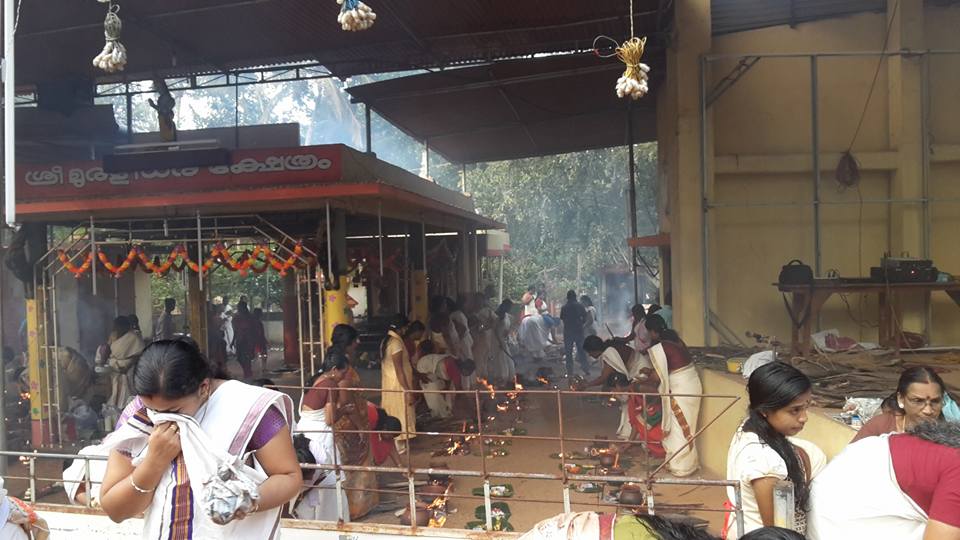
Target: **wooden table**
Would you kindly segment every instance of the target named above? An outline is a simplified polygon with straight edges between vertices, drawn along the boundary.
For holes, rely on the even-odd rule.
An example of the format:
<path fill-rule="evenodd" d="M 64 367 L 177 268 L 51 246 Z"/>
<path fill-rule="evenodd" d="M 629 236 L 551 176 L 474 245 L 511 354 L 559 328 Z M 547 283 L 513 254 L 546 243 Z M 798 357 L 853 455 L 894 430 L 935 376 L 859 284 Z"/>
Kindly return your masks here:
<path fill-rule="evenodd" d="M 941 291 L 947 293 L 960 307 L 960 282 L 956 281 L 940 283 L 935 282 L 921 283 L 869 283 L 845 282 L 833 279 L 815 280 L 813 287 L 806 285 L 786 285 L 774 284 L 779 291 L 792 295 L 791 309 L 793 320 L 800 321 L 809 303 L 809 313 L 798 329 L 797 324 L 792 324 L 792 349 L 795 354 L 805 356 L 811 353 L 813 328 L 826 301 L 834 294 L 876 294 L 878 298 L 879 318 L 879 344 L 884 347 L 899 349 L 899 338 L 900 318 L 897 303 L 898 293 L 922 293 L 928 296 L 935 291 Z"/>

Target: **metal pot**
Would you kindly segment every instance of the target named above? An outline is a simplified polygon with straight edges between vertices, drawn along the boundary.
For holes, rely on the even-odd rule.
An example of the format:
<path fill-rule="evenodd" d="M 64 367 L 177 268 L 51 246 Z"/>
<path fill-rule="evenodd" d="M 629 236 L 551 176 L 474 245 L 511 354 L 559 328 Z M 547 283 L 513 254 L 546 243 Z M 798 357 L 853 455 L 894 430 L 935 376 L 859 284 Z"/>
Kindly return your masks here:
<path fill-rule="evenodd" d="M 600 465 L 604 467 L 612 467 L 617 460 L 617 453 L 602 453 L 598 455 Z"/>
<path fill-rule="evenodd" d="M 417 527 L 425 527 L 429 524 L 430 516 L 430 511 L 424 508 L 418 508 L 416 513 L 417 523 Z M 411 526 L 410 511 L 408 507 L 400 517 L 400 521 L 402 525 Z"/>
<path fill-rule="evenodd" d="M 619 496 L 619 504 L 625 506 L 640 506 L 644 505 L 645 495 L 643 488 L 637 484 L 629 483 L 625 483 L 621 488 Z"/>
<path fill-rule="evenodd" d="M 439 484 L 428 484 L 421 487 L 416 491 L 421 501 L 428 504 L 433 502 L 437 497 L 441 497 L 446 490 L 447 486 Z"/>

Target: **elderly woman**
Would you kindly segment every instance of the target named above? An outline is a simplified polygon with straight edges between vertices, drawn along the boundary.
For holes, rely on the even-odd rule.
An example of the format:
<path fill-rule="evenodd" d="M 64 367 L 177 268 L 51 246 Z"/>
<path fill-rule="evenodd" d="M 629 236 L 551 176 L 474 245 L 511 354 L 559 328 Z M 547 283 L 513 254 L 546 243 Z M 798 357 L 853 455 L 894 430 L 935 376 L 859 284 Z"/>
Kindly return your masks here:
<path fill-rule="evenodd" d="M 828 540 L 848 538 L 876 538 L 904 540 L 960 540 L 960 425 L 947 422 L 921 422 L 905 433 L 881 435 L 867 438 L 850 445 L 830 463 L 814 481 L 811 488 L 807 535 L 810 540 Z"/>
<path fill-rule="evenodd" d="M 946 387 L 937 373 L 927 366 L 917 366 L 906 369 L 900 376 L 896 392 L 883 401 L 882 408 L 884 412 L 872 418 L 864 425 L 851 442 L 855 442 L 867 437 L 888 433 L 902 433 L 923 422 L 941 420 Z"/>

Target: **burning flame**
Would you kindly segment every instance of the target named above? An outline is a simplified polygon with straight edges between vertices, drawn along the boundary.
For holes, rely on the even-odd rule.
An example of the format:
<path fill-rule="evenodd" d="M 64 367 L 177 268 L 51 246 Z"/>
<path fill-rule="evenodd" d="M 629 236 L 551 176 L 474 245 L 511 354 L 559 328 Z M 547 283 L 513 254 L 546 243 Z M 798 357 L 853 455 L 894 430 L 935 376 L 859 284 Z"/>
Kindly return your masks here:
<path fill-rule="evenodd" d="M 515 392 L 508 392 L 506 395 L 509 400 L 515 400 L 518 396 L 518 392 L 523 390 L 524 388 L 518 381 L 517 377 L 515 375 L 514 382 L 514 388 Z"/>
<path fill-rule="evenodd" d="M 541 376 L 536 378 L 536 380 L 546 386 L 550 384 L 549 380 L 546 378 Z"/>
<path fill-rule="evenodd" d="M 486 378 L 477 378 L 477 382 L 482 386 L 486 388 L 490 393 L 491 400 L 496 398 L 495 390 L 494 386 L 489 383 Z"/>
<path fill-rule="evenodd" d="M 31 396 L 30 392 L 21 392 L 20 395 L 20 399 L 26 401 L 24 400 L 29 400 Z"/>
<path fill-rule="evenodd" d="M 463 444 L 459 441 L 453 441 L 453 443 L 447 450 L 447 454 L 449 455 L 453 455 L 463 448 Z"/>
<path fill-rule="evenodd" d="M 449 492 L 453 485 L 451 482 L 447 486 L 443 494 L 437 497 L 426 507 L 431 516 L 428 523 L 428 527 L 438 528 L 443 527 L 447 518 L 446 506 Z"/>
<path fill-rule="evenodd" d="M 496 409 L 500 412 L 506 412 L 509 408 L 509 404 L 507 403 L 503 403 L 496 405 Z"/>

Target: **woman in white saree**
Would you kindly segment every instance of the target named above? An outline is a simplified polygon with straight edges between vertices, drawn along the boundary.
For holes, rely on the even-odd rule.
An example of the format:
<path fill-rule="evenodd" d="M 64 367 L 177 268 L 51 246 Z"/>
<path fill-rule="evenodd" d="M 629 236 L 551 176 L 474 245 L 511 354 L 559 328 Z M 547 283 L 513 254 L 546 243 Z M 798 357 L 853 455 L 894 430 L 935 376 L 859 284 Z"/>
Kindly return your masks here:
<path fill-rule="evenodd" d="M 644 323 L 653 344 L 647 351 L 651 363 L 659 379 L 659 392 L 663 397 L 663 414 L 661 424 L 664 435 L 663 444 L 669 459 L 668 468 L 673 475 L 683 477 L 693 474 L 699 467 L 698 456 L 693 436 L 697 429 L 702 390 L 702 385 L 694 364 L 687 348 L 675 331 L 668 329 L 664 320 L 657 314 L 646 316 Z"/>
<path fill-rule="evenodd" d="M 156 341 L 145 349 L 134 371 L 134 389 L 145 406 L 107 439 L 111 449 L 100 497 L 101 505 L 110 518 L 118 523 L 144 512 L 144 537 L 178 539 L 273 539 L 278 537 L 281 507 L 300 492 L 302 477 L 292 442 L 291 429 L 293 405 L 289 397 L 278 392 L 218 378 L 196 347 L 184 340 Z M 213 477 L 224 465 L 230 465 L 238 477 L 257 486 L 249 504 L 235 505 L 230 513 L 218 516 L 223 525 L 214 523 L 211 510 L 224 511 L 224 505 L 208 505 L 208 496 L 218 484 Z"/>

